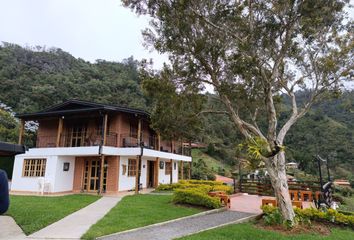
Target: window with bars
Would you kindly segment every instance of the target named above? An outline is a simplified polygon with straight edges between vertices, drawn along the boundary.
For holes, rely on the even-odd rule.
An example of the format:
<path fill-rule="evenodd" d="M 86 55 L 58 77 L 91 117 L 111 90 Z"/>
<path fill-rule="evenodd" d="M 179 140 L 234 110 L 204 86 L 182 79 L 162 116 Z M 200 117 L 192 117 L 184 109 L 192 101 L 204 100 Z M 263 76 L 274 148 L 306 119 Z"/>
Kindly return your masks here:
<path fill-rule="evenodd" d="M 44 177 L 45 175 L 46 163 L 46 159 L 24 159 L 23 172 L 22 176 L 25 177 Z"/>
<path fill-rule="evenodd" d="M 170 175 L 172 172 L 172 163 L 170 162 L 166 162 L 165 165 L 165 175 Z"/>
<path fill-rule="evenodd" d="M 128 162 L 128 176 L 136 176 L 137 170 L 137 160 L 135 159 L 129 159 Z"/>

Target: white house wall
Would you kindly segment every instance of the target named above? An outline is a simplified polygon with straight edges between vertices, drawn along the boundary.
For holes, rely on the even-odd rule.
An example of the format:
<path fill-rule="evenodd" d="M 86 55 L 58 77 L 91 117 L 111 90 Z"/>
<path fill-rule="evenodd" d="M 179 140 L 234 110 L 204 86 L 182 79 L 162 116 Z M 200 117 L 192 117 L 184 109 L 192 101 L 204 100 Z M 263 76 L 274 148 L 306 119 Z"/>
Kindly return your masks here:
<path fill-rule="evenodd" d="M 59 156 L 57 160 L 56 169 L 56 173 L 55 178 L 56 180 L 54 184 L 53 192 L 62 192 L 71 191 L 73 188 L 74 169 L 75 165 L 75 157 L 69 156 Z M 70 170 L 66 171 L 63 170 L 63 166 L 65 162 L 69 162 L 69 169 Z"/>
<path fill-rule="evenodd" d="M 168 162 L 171 160 L 161 159 L 160 158 L 160 162 L 163 161 L 164 163 L 164 168 L 162 169 L 160 169 L 160 166 L 158 166 L 159 170 L 159 184 L 169 184 L 170 182 L 170 175 L 166 175 L 165 172 L 166 162 Z M 173 183 L 177 183 L 178 181 L 178 162 L 174 161 L 172 163 L 172 177 Z M 174 169 L 174 162 L 176 162 L 176 169 Z"/>
<path fill-rule="evenodd" d="M 23 154 L 15 156 L 15 158 L 11 188 L 11 191 L 21 191 L 36 192 L 40 192 L 40 187 L 39 183 L 43 177 L 23 177 L 22 175 L 24 158 L 25 159 L 46 158 L 46 166 L 44 180 L 45 183 L 48 183 L 49 187 L 48 191 L 52 192 L 55 183 L 55 179 L 57 163 L 58 157 L 56 156 L 32 156 L 28 157 Z"/>

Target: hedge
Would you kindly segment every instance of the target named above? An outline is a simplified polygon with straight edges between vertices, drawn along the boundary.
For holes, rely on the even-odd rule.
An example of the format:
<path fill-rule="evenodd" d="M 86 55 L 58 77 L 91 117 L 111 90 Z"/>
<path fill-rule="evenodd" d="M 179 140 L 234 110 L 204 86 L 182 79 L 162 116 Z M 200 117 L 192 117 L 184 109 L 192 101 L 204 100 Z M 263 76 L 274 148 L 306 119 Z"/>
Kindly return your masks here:
<path fill-rule="evenodd" d="M 304 209 L 294 208 L 294 209 L 296 216 L 296 220 L 301 223 L 309 223 L 312 221 L 311 220 L 323 222 L 327 222 L 340 225 L 349 226 L 353 228 L 354 228 L 354 215 L 348 215 L 344 214 L 332 209 L 330 209 L 322 211 L 314 208 L 310 208 Z M 279 212 L 278 208 L 271 206 L 266 205 L 262 207 L 262 208 L 264 215 L 264 219 L 275 219 L 274 216 L 278 216 Z"/>
<path fill-rule="evenodd" d="M 221 207 L 221 203 L 219 198 L 215 197 L 211 197 L 209 196 L 198 188 L 191 188 L 187 189 L 176 189 L 173 196 L 173 202 L 176 203 L 184 204 L 188 204 L 206 207 L 208 208 L 212 208 L 216 209 Z"/>

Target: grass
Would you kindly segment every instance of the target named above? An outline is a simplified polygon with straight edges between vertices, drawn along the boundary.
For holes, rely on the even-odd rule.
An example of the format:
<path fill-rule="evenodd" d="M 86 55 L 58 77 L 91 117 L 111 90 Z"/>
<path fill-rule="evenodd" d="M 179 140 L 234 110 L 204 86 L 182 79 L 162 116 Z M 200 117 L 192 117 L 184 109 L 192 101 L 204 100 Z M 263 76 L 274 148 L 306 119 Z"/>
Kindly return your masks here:
<path fill-rule="evenodd" d="M 340 210 L 351 212 L 354 212 L 354 194 L 353 196 L 347 197 L 343 197 L 345 204 L 340 205 Z"/>
<path fill-rule="evenodd" d="M 354 239 L 354 231 L 349 229 L 332 228 L 330 236 L 322 236 L 316 233 L 310 234 L 286 235 L 272 231 L 260 229 L 256 228 L 253 224 L 249 223 L 244 224 L 237 224 L 214 229 L 178 239 L 181 240 L 204 240 L 208 239 L 221 240 L 252 240 L 256 239 L 269 240 L 326 240 L 349 240 Z"/>
<path fill-rule="evenodd" d="M 201 151 L 200 149 L 192 149 L 192 158 L 195 160 L 199 159 L 203 159 L 205 162 L 209 169 L 211 169 L 215 172 L 217 172 L 219 168 L 225 169 L 227 173 L 227 175 L 230 174 L 231 170 L 231 167 L 228 165 L 222 163 L 218 160 Z"/>
<path fill-rule="evenodd" d="M 69 195 L 65 196 L 52 197 L 34 196 L 10 196 L 10 207 L 6 215 L 12 216 L 15 220 L 18 225 L 23 229 L 24 233 L 28 235 L 41 229 L 53 223 L 78 210 L 86 206 L 95 201 L 99 198 L 98 196 L 88 195 Z"/>
<path fill-rule="evenodd" d="M 107 235 L 113 233 L 140 227 L 170 220 L 198 213 L 202 211 L 201 209 L 179 206 L 174 205 L 171 201 L 172 196 L 164 195 L 134 195 L 124 197 L 107 215 L 89 229 L 88 232 L 83 235 L 82 238 L 87 239 L 93 239 L 99 236 Z"/>

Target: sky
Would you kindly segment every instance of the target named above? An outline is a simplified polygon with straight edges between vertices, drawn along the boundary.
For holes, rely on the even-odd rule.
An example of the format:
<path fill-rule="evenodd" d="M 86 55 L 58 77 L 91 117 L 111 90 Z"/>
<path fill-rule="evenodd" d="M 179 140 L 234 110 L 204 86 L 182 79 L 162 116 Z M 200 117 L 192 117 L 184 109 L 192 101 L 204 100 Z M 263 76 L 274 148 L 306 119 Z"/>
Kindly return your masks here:
<path fill-rule="evenodd" d="M 135 59 L 141 60 L 142 58 L 153 59 L 155 68 L 162 68 L 163 62 L 167 61 L 167 55 L 160 55 L 156 52 L 151 52 L 143 46 L 143 39 L 140 32 L 148 26 L 149 19 L 143 15 L 139 17 L 129 9 L 123 7 L 120 0 L 0 0 L 0 41 L 14 43 L 24 46 L 35 46 L 58 47 L 76 57 L 82 58 L 93 63 L 97 59 L 103 59 L 113 61 L 120 61 L 133 55 Z M 354 19 L 354 9 L 351 9 L 350 14 Z M 350 0 L 353 5 L 354 0 Z"/>
<path fill-rule="evenodd" d="M 149 19 L 143 15 L 139 17 L 129 9 L 123 7 L 120 0 L 0 0 L 0 42 L 7 42 L 14 43 L 24 46 L 35 46 L 58 47 L 76 57 L 82 58 L 93 63 L 97 59 L 102 59 L 114 61 L 120 61 L 131 56 L 139 60 L 143 58 L 149 59 L 153 58 L 155 68 L 161 68 L 164 61 L 167 61 L 167 57 L 148 50 L 143 47 L 143 40 L 141 31 L 147 27 Z"/>

